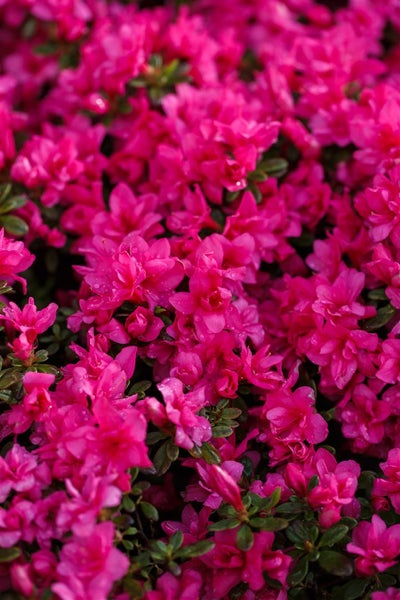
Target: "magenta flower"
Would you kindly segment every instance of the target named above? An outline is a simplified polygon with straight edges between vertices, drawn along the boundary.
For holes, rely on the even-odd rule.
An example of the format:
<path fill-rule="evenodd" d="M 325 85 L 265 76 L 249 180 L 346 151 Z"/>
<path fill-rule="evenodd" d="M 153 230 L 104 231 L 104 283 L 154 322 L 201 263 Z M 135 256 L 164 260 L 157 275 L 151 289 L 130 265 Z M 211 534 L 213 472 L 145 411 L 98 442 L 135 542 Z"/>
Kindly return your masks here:
<path fill-rule="evenodd" d="M 265 585 L 264 572 L 270 577 L 279 581 L 285 585 L 288 572 L 292 559 L 280 550 L 272 550 L 272 545 L 274 541 L 274 534 L 270 532 L 255 533 L 253 547 L 247 552 L 239 550 L 236 545 L 236 530 L 216 531 L 214 539 L 216 543 L 215 548 L 200 559 L 211 569 L 210 597 L 222 598 L 236 585 L 242 581 L 247 582 L 251 590 L 256 591 L 263 589 Z"/>
<path fill-rule="evenodd" d="M 273 436 L 280 440 L 285 442 L 302 441 L 306 440 L 312 444 L 322 443 L 328 434 L 328 427 L 326 422 L 322 416 L 316 412 L 314 407 L 315 403 L 314 393 L 311 388 L 301 387 L 292 392 L 286 390 L 274 391 L 268 394 L 262 412 L 263 417 L 268 421 Z"/>
<path fill-rule="evenodd" d="M 377 515 L 373 515 L 371 522 L 364 521 L 360 522 L 353 532 L 352 542 L 347 545 L 347 551 L 358 555 L 355 561 L 356 572 L 360 576 L 370 576 L 384 571 L 397 563 L 397 559 L 400 553 L 400 525 L 394 525 L 388 528 L 382 519 Z"/>
<path fill-rule="evenodd" d="M 373 493 L 374 496 L 388 496 L 396 512 L 400 513 L 400 448 L 392 448 L 388 453 L 386 462 L 379 464 L 386 478 L 377 478 L 374 480 Z"/>
<path fill-rule="evenodd" d="M 165 402 L 165 413 L 166 417 L 175 427 L 175 441 L 176 445 L 190 450 L 195 444 L 200 446 L 211 438 L 211 427 L 209 421 L 205 418 L 196 414 L 203 406 L 205 402 L 204 397 L 204 390 L 199 390 L 195 392 L 183 393 L 183 385 L 181 381 L 175 378 L 168 378 L 158 385 Z"/>
<path fill-rule="evenodd" d="M 25 246 L 23 242 L 8 239 L 4 235 L 4 229 L 0 228 L 0 277 L 5 279 L 11 283 L 14 281 L 19 281 L 22 285 L 24 293 L 26 293 L 26 280 L 17 274 L 28 269 L 34 261 L 34 257 Z"/>
<path fill-rule="evenodd" d="M 57 568 L 57 581 L 51 586 L 53 591 L 63 600 L 106 600 L 114 582 L 122 577 L 127 571 L 129 564 L 127 557 L 113 547 L 114 528 L 111 522 L 97 524 L 89 537 L 75 537 L 63 546 L 60 556 L 60 562 Z"/>

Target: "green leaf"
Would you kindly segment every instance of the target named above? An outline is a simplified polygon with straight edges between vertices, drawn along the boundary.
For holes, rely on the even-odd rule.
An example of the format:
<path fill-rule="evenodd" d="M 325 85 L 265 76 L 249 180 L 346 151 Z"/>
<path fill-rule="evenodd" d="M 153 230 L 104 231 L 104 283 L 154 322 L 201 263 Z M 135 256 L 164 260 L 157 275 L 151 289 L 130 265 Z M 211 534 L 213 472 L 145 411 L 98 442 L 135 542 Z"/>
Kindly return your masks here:
<path fill-rule="evenodd" d="M 264 517 L 266 518 L 259 517 L 255 517 L 249 521 L 250 526 L 261 529 L 264 531 L 278 531 L 286 528 L 289 523 L 286 519 L 273 517 Z"/>
<path fill-rule="evenodd" d="M 174 532 L 169 541 L 169 545 L 172 549 L 174 553 L 182 546 L 183 541 L 184 537 L 182 531 L 178 530 Z"/>
<path fill-rule="evenodd" d="M 342 540 L 345 537 L 349 530 L 347 526 L 339 524 L 336 524 L 328 530 L 323 533 L 318 544 L 319 548 L 326 546 L 330 547 Z"/>
<path fill-rule="evenodd" d="M 5 214 L 18 209 L 24 206 L 27 201 L 27 197 L 24 195 L 17 195 L 6 199 L 0 203 L 0 214 L 4 215 Z"/>
<path fill-rule="evenodd" d="M 338 587 L 333 588 L 333 600 L 355 600 L 364 596 L 366 590 L 370 583 L 371 579 L 357 579 L 347 582 L 344 586 Z"/>
<path fill-rule="evenodd" d="M 128 551 L 133 549 L 134 548 L 134 544 L 129 540 L 124 539 L 123 541 L 122 539 L 122 544 L 125 549 L 128 550 Z"/>
<path fill-rule="evenodd" d="M 156 432 L 151 432 L 147 434 L 146 441 L 146 445 L 153 445 L 159 442 L 159 441 L 167 439 L 168 436 L 162 432 L 158 431 L 154 431 Z"/>
<path fill-rule="evenodd" d="M 21 556 L 21 552 L 20 548 L 16 547 L 11 547 L 9 548 L 0 548 L 0 563 L 5 562 L 10 562 L 16 559 L 20 556 Z"/>
<path fill-rule="evenodd" d="M 169 459 L 173 462 L 177 460 L 179 456 L 179 447 L 174 444 L 173 440 L 170 439 L 166 445 L 166 452 Z"/>
<path fill-rule="evenodd" d="M 223 418 L 232 420 L 236 419 L 240 417 L 242 413 L 242 409 L 231 407 L 233 408 L 226 408 L 223 412 Z"/>
<path fill-rule="evenodd" d="M 299 500 L 294 500 L 296 501 L 292 501 L 286 502 L 278 506 L 277 507 L 275 512 L 283 513 L 288 514 L 296 514 L 303 513 L 305 507 L 304 503 Z"/>
<path fill-rule="evenodd" d="M 311 525 L 303 522 L 304 521 L 295 520 L 287 529 L 286 534 L 289 540 L 295 544 L 299 544 L 301 546 L 307 541 L 314 542 L 311 538 L 315 536 L 314 526 L 309 526 Z M 318 534 L 318 528 L 317 530 L 317 536 Z"/>
<path fill-rule="evenodd" d="M 29 230 L 28 225 L 20 218 L 14 215 L 5 215 L 0 217 L 0 226 L 3 227 L 9 233 L 16 236 L 21 236 L 25 235 Z"/>
<path fill-rule="evenodd" d="M 272 493 L 271 495 L 266 498 L 262 499 L 259 505 L 260 509 L 264 511 L 268 511 L 279 503 L 281 497 L 282 489 L 281 487 L 277 487 Z"/>
<path fill-rule="evenodd" d="M 367 295 L 369 299 L 376 301 L 383 301 L 388 300 L 385 290 L 385 288 L 376 288 L 378 289 L 370 290 Z"/>
<path fill-rule="evenodd" d="M 251 181 L 249 181 L 247 187 L 247 188 L 252 194 L 257 204 L 261 203 L 262 198 L 262 194 L 255 182 Z"/>
<path fill-rule="evenodd" d="M 225 438 L 229 437 L 232 433 L 233 431 L 231 427 L 222 425 L 219 425 L 212 428 L 212 432 L 213 438 Z"/>
<path fill-rule="evenodd" d="M 295 587 L 301 583 L 304 579 L 308 573 L 309 563 L 307 557 L 302 557 L 296 564 L 293 570 L 288 577 L 288 582 L 289 586 Z"/>
<path fill-rule="evenodd" d="M 272 158 L 264 160 L 257 166 L 257 170 L 264 172 L 270 176 L 278 178 L 284 175 L 287 171 L 289 165 L 287 160 L 283 158 Z"/>
<path fill-rule="evenodd" d="M 160 476 L 166 473 L 170 467 L 172 463 L 171 459 L 167 456 L 167 448 L 166 450 L 167 443 L 163 443 L 157 451 L 153 459 L 153 463 L 158 475 Z"/>
<path fill-rule="evenodd" d="M 358 520 L 350 517 L 342 517 L 339 524 L 347 526 L 349 530 L 350 530 L 357 526 L 358 524 Z"/>
<path fill-rule="evenodd" d="M 51 43 L 43 43 L 45 44 L 40 44 L 36 46 L 33 50 L 35 54 L 44 55 L 49 55 L 53 54 L 57 51 L 57 47 L 55 44 Z"/>
<path fill-rule="evenodd" d="M 182 570 L 180 566 L 174 561 L 170 561 L 168 564 L 168 568 L 175 576 L 179 576 L 181 574 Z"/>
<path fill-rule="evenodd" d="M 345 555 L 335 551 L 321 551 L 319 559 L 319 564 L 323 569 L 329 573 L 342 577 L 346 577 L 350 576 L 353 572 L 353 567 L 352 562 L 349 557 L 345 556 Z"/>
<path fill-rule="evenodd" d="M 144 501 L 141 501 L 139 505 L 145 517 L 149 519 L 154 521 L 158 521 L 159 517 L 158 511 L 157 510 L 153 505 L 148 502 Z"/>
<path fill-rule="evenodd" d="M 5 184 L 0 184 L 0 203 L 4 203 L 2 202 L 7 198 L 10 193 L 12 189 L 12 184 L 10 183 L 3 183 Z"/>
<path fill-rule="evenodd" d="M 307 491 L 309 492 L 313 489 L 319 485 L 319 477 L 316 475 L 314 475 L 310 480 L 307 486 Z"/>
<path fill-rule="evenodd" d="M 237 533 L 236 538 L 236 542 L 238 549 L 243 550 L 241 551 L 246 551 L 250 550 L 253 545 L 254 541 L 254 536 L 252 531 L 248 525 L 244 524 L 240 528 Z"/>
<path fill-rule="evenodd" d="M 209 530 L 212 531 L 220 531 L 229 529 L 233 529 L 239 526 L 241 522 L 238 519 L 234 518 L 226 518 L 228 519 L 223 519 L 215 523 L 213 523 L 209 526 Z"/>
<path fill-rule="evenodd" d="M 132 385 L 132 386 L 129 390 L 129 394 L 132 395 L 136 394 L 144 397 L 145 392 L 151 387 L 152 383 L 152 382 L 147 380 L 143 380 L 138 382 Z"/>
<path fill-rule="evenodd" d="M 207 553 L 214 548 L 215 542 L 208 540 L 202 540 L 202 541 L 186 546 L 174 554 L 176 559 L 186 560 L 190 558 L 201 556 Z"/>
<path fill-rule="evenodd" d="M 124 495 L 122 499 L 122 505 L 124 509 L 128 512 L 134 512 L 136 509 L 136 505 L 135 503 L 129 495 Z"/>
<path fill-rule="evenodd" d="M 212 445 L 207 443 L 203 443 L 201 447 L 201 455 L 208 464 L 219 464 L 221 463 L 221 459 L 219 454 L 217 450 Z"/>
<path fill-rule="evenodd" d="M 16 383 L 22 381 L 22 373 L 15 368 L 9 368 L 0 372 L 0 389 L 5 389 L 9 388 Z"/>
<path fill-rule="evenodd" d="M 362 328 L 368 332 L 372 332 L 377 330 L 384 326 L 389 322 L 396 312 L 396 310 L 391 304 L 387 304 L 377 310 L 377 314 L 372 318 L 360 321 Z"/>

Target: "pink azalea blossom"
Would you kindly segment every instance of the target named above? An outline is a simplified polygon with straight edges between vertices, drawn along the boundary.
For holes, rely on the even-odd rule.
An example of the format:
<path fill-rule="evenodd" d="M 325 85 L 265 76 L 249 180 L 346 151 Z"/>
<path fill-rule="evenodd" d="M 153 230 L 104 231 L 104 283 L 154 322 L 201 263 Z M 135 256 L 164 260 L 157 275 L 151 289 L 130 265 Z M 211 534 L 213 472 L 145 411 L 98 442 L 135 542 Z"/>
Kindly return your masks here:
<path fill-rule="evenodd" d="M 361 521 L 353 531 L 352 542 L 347 545 L 347 551 L 357 555 L 355 562 L 356 571 L 359 576 L 369 576 L 384 571 L 397 563 L 397 558 L 400 553 L 400 525 L 394 525 L 388 528 L 382 519 L 377 515 L 373 515 L 371 522 Z"/>
<path fill-rule="evenodd" d="M 89 537 L 76 537 L 64 545 L 60 555 L 60 562 L 57 568 L 57 581 L 51 585 L 53 591 L 63 600 L 106 600 L 114 582 L 122 577 L 127 571 L 129 563 L 127 558 L 119 551 L 113 547 L 114 528 L 110 522 L 97 524 Z"/>

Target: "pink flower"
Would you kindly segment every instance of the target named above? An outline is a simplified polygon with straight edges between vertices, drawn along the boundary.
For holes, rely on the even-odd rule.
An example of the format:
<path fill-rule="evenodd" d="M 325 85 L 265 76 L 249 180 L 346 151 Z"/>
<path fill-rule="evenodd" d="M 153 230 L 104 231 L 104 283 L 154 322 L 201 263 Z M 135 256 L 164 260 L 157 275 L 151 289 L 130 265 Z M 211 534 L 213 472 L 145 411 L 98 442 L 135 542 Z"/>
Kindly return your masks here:
<path fill-rule="evenodd" d="M 131 337 L 143 342 L 148 342 L 156 339 L 164 326 L 163 322 L 159 317 L 155 316 L 153 311 L 144 307 L 139 306 L 128 317 L 125 323 L 125 327 Z"/>
<path fill-rule="evenodd" d="M 381 353 L 378 358 L 379 366 L 380 367 L 376 374 L 377 377 L 384 382 L 393 384 L 400 381 L 400 360 L 399 356 L 400 344 L 400 339 L 391 339 L 383 340 Z"/>
<path fill-rule="evenodd" d="M 360 522 L 353 532 L 352 542 L 347 545 L 347 551 L 358 555 L 355 561 L 356 573 L 360 576 L 370 576 L 384 571 L 397 563 L 397 559 L 400 553 L 400 525 L 394 525 L 388 528 L 382 519 L 377 515 L 373 515 L 371 522 L 364 521 Z"/>
<path fill-rule="evenodd" d="M 354 503 L 354 498 L 361 470 L 359 465 L 353 460 L 344 461 L 337 463 L 334 457 L 327 451 L 323 449 L 318 449 L 313 460 L 318 478 L 318 484 L 310 490 L 307 496 L 308 502 L 312 507 L 321 509 L 319 520 L 323 526 L 328 528 L 340 520 L 340 515 L 344 507 L 348 507 Z"/>
<path fill-rule="evenodd" d="M 16 280 L 22 283 L 24 293 L 26 293 L 26 280 L 18 276 L 18 273 L 24 271 L 30 267 L 34 260 L 34 256 L 30 253 L 21 241 L 16 241 L 8 239 L 4 236 L 4 229 L 0 228 L 0 277 L 5 279 L 11 283 Z"/>
<path fill-rule="evenodd" d="M 367 386 L 363 384 L 360 384 L 355 386 L 351 396 L 351 401 L 337 408 L 337 413 L 342 425 L 342 430 L 345 437 L 353 440 L 353 446 L 357 451 L 361 451 L 369 446 L 369 444 L 379 444 L 383 439 L 385 432 L 385 422 L 391 414 L 391 408 L 389 403 L 384 401 L 378 400 L 375 393 Z"/>
<path fill-rule="evenodd" d="M 388 588 L 384 591 L 377 591 L 373 592 L 371 596 L 371 600 L 400 600 L 400 590 L 396 588 L 391 587 L 389 588 Z"/>
<path fill-rule="evenodd" d="M 227 323 L 227 316 L 232 296 L 230 291 L 222 285 L 222 277 L 215 269 L 207 271 L 196 269 L 189 282 L 189 286 L 190 292 L 179 292 L 172 295 L 169 301 L 177 311 L 185 315 L 193 315 L 195 325 L 198 332 L 202 337 L 208 333 L 219 333 L 224 329 Z"/>
<path fill-rule="evenodd" d="M 84 169 L 83 163 L 77 159 L 78 153 L 74 141 L 69 137 L 65 137 L 57 143 L 46 137 L 33 136 L 25 145 L 14 163 L 12 170 L 12 177 L 25 185 L 30 189 L 43 186 L 45 190 L 41 200 L 46 206 L 51 206 L 57 203 L 67 183 L 77 179 Z"/>
<path fill-rule="evenodd" d="M 36 457 L 30 453 L 24 448 L 18 444 L 14 444 L 4 457 L 0 457 L 0 502 L 4 502 L 12 489 L 19 493 L 30 491 L 38 485 L 36 481 L 35 474 L 38 465 Z"/>
<path fill-rule="evenodd" d="M 236 481 L 237 477 L 237 472 L 235 480 L 226 469 L 226 468 L 231 461 L 223 463 L 221 466 L 215 464 L 211 465 L 206 464 L 202 465 L 198 463 L 196 467 L 201 478 L 201 485 L 215 493 L 226 502 L 232 505 L 240 514 L 244 509 L 240 489 Z M 242 469 L 239 469 L 240 475 Z"/>
<path fill-rule="evenodd" d="M 251 590 L 258 591 L 265 587 L 264 573 L 285 585 L 288 572 L 292 559 L 280 550 L 272 550 L 272 545 L 274 541 L 274 534 L 270 532 L 263 532 L 254 534 L 254 542 L 252 548 L 246 552 L 239 550 L 236 545 L 236 536 L 237 530 L 216 531 L 214 539 L 216 543 L 215 548 L 200 559 L 210 568 L 210 598 L 223 598 L 236 585 L 242 581 L 246 582 Z"/>
<path fill-rule="evenodd" d="M 43 420 L 46 414 L 52 405 L 51 398 L 48 389 L 54 382 L 55 376 L 51 374 L 28 372 L 23 376 L 23 381 L 26 392 L 22 404 L 13 406 L 9 415 L 8 422 L 13 428 L 14 433 L 21 433 L 27 430 L 34 421 L 39 422 Z"/>
<path fill-rule="evenodd" d="M 386 478 L 376 478 L 374 481 L 373 492 L 373 496 L 388 496 L 396 512 L 400 512 L 400 448 L 394 448 L 389 450 L 386 462 L 379 464 Z"/>
<path fill-rule="evenodd" d="M 167 378 L 158 387 L 164 397 L 166 418 L 176 427 L 175 432 L 175 441 L 176 445 L 190 450 L 195 444 L 200 446 L 211 438 L 211 427 L 209 421 L 205 418 L 196 414 L 203 406 L 205 402 L 203 389 L 195 392 L 183 393 L 183 385 L 181 381 L 175 378 Z"/>
<path fill-rule="evenodd" d="M 166 573 L 157 580 L 156 590 L 145 593 L 145 600 L 201 600 L 201 591 L 203 583 L 202 577 L 200 573 L 193 569 L 187 569 L 178 577 L 174 577 L 171 573 Z"/>
<path fill-rule="evenodd" d="M 262 415 L 268 422 L 273 436 L 285 442 L 298 441 L 302 441 L 306 440 L 312 444 L 320 443 L 325 440 L 328 434 L 328 427 L 326 422 L 322 416 L 315 411 L 314 406 L 315 402 L 314 393 L 311 388 L 301 387 L 292 392 L 286 390 L 274 391 L 269 393 L 266 397 L 266 401 L 262 411 Z"/>
<path fill-rule="evenodd" d="M 104 522 L 96 525 L 90 536 L 86 537 L 75 537 L 64 545 L 60 554 L 60 562 L 57 568 L 57 581 L 50 588 L 63 600 L 106 600 L 114 582 L 121 578 L 128 570 L 129 562 L 126 556 L 113 547 L 114 528 L 112 522 Z"/>

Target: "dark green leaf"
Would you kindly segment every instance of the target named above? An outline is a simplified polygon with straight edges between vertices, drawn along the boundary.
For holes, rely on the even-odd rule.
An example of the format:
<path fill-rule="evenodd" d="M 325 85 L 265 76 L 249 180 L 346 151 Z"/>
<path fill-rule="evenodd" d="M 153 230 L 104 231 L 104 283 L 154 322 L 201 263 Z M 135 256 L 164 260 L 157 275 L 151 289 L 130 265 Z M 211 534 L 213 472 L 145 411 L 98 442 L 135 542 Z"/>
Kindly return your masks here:
<path fill-rule="evenodd" d="M 276 507 L 276 512 L 288 514 L 294 514 L 303 513 L 305 507 L 303 502 L 299 501 L 293 501 L 289 502 L 286 502 Z"/>
<path fill-rule="evenodd" d="M 128 512 L 134 512 L 136 509 L 136 505 L 135 503 L 129 495 L 124 495 L 122 499 L 122 504 L 124 509 Z"/>
<path fill-rule="evenodd" d="M 12 184 L 10 183 L 0 184 L 0 203 L 4 203 L 2 202 L 7 198 L 10 193 L 12 189 Z"/>
<path fill-rule="evenodd" d="M 157 451 L 153 459 L 153 463 L 158 475 L 160 476 L 165 474 L 168 470 L 172 463 L 171 459 L 167 456 L 166 443 L 163 443 Z"/>
<path fill-rule="evenodd" d="M 139 507 L 140 505 L 141 510 L 146 518 L 147 518 L 154 521 L 158 521 L 159 517 L 159 515 L 157 509 L 151 504 L 145 501 L 141 501 Z"/>
<path fill-rule="evenodd" d="M 166 445 L 166 450 L 168 458 L 173 462 L 177 460 L 179 456 L 179 447 L 175 445 L 173 441 L 171 440 L 170 439 Z"/>
<path fill-rule="evenodd" d="M 385 288 L 376 288 L 378 289 L 370 290 L 367 295 L 369 299 L 378 301 L 382 300 L 382 301 L 386 300 L 387 301 L 388 299 L 385 290 Z"/>
<path fill-rule="evenodd" d="M 251 527 L 259 528 L 265 531 L 278 531 L 286 528 L 289 523 L 286 519 L 273 517 L 266 517 L 264 518 L 260 517 L 256 517 L 248 521 Z"/>
<path fill-rule="evenodd" d="M 129 394 L 135 395 L 133 394 L 143 395 L 144 397 L 144 393 L 151 387 L 152 383 L 151 381 L 144 380 L 135 383 L 132 386 L 129 390 Z"/>
<path fill-rule="evenodd" d="M 311 525 L 302 521 L 297 520 L 289 524 L 291 525 L 287 528 L 286 535 L 290 541 L 296 544 L 303 545 L 307 541 L 312 541 L 311 537 L 314 537 L 315 533 L 313 530 L 315 526 L 309 526 Z M 317 534 L 318 536 L 318 529 Z"/>
<path fill-rule="evenodd" d="M 220 531 L 228 529 L 233 529 L 239 526 L 241 522 L 238 519 L 234 518 L 229 518 L 227 519 L 223 519 L 215 523 L 213 523 L 209 526 L 209 530 L 212 531 Z"/>
<path fill-rule="evenodd" d="M 182 531 L 178 530 L 174 532 L 169 541 L 169 544 L 175 553 L 182 545 L 184 537 Z"/>
<path fill-rule="evenodd" d="M 236 543 L 238 548 L 243 551 L 248 551 L 253 546 L 254 540 L 254 536 L 252 531 L 248 525 L 244 524 L 240 528 L 237 533 L 236 538 Z"/>
<path fill-rule="evenodd" d="M 157 432 L 151 432 L 147 434 L 146 440 L 146 444 L 149 445 L 153 445 L 157 443 L 162 440 L 164 440 L 169 436 L 159 431 L 155 431 Z"/>
<path fill-rule="evenodd" d="M 180 575 L 182 571 L 180 566 L 174 561 L 170 561 L 168 564 L 168 568 L 175 576 L 179 576 Z"/>
<path fill-rule="evenodd" d="M 288 161 L 283 158 L 273 158 L 264 160 L 258 165 L 257 169 L 266 173 L 271 176 L 276 177 L 280 177 L 284 175 L 287 171 L 288 167 Z"/>
<path fill-rule="evenodd" d="M 205 554 L 214 548 L 215 544 L 212 540 L 203 540 L 201 541 L 190 545 L 180 549 L 175 554 L 176 559 L 186 560 L 190 558 L 201 556 Z"/>
<path fill-rule="evenodd" d="M 314 488 L 319 485 L 319 477 L 316 475 L 314 475 L 310 480 L 307 486 L 307 491 L 309 492 Z"/>
<path fill-rule="evenodd" d="M 17 196 L 10 197 L 0 204 L 0 214 L 4 215 L 5 214 L 22 207 L 26 204 L 28 198 L 24 195 L 15 195 Z"/>
<path fill-rule="evenodd" d="M 9 548 L 0 548 L 0 563 L 3 562 L 10 562 L 18 558 L 21 554 L 21 552 L 20 548 L 16 547 L 13 547 Z"/>
<path fill-rule="evenodd" d="M 355 600 L 361 598 L 364 594 L 367 588 L 370 583 L 370 579 L 358 579 L 358 578 L 351 581 L 340 587 L 335 587 L 333 590 L 333 596 L 334 600 Z"/>
<path fill-rule="evenodd" d="M 254 197 L 257 204 L 261 203 L 262 198 L 262 194 L 255 182 L 249 181 L 248 184 L 247 189 L 251 192 Z"/>
<path fill-rule="evenodd" d="M 219 464 L 221 463 L 221 459 L 219 454 L 217 450 L 212 445 L 207 443 L 203 443 L 201 447 L 201 455 L 208 464 Z"/>
<path fill-rule="evenodd" d="M 349 530 L 347 526 L 340 524 L 336 524 L 328 530 L 324 532 L 320 539 L 318 546 L 319 547 L 329 546 L 330 547 L 342 540 L 345 537 Z"/>
<path fill-rule="evenodd" d="M 0 217 L 0 226 L 3 227 L 9 233 L 16 236 L 21 236 L 25 235 L 29 230 L 28 225 L 20 218 L 14 215 L 5 215 Z"/>
<path fill-rule="evenodd" d="M 396 312 L 396 310 L 391 304 L 387 304 L 377 310 L 377 315 L 369 319 L 364 320 L 360 322 L 362 328 L 368 332 L 372 332 L 377 330 L 384 326 L 389 322 Z"/>
<path fill-rule="evenodd" d="M 225 419 L 229 419 L 231 420 L 239 418 L 241 416 L 242 412 L 240 409 L 236 408 L 232 407 L 234 408 L 226 408 L 223 412 L 223 416 Z"/>
<path fill-rule="evenodd" d="M 358 522 L 356 519 L 349 517 L 342 517 L 339 524 L 347 526 L 349 530 L 353 529 L 356 525 L 357 527 Z"/>
<path fill-rule="evenodd" d="M 345 555 L 335 551 L 321 551 L 319 559 L 319 564 L 323 569 L 332 574 L 342 577 L 346 577 L 351 575 L 353 571 L 352 561 Z"/>
<path fill-rule="evenodd" d="M 18 370 L 14 368 L 9 368 L 0 372 L 0 389 L 6 389 L 10 387 L 16 383 L 21 381 L 22 377 L 22 373 Z"/>
<path fill-rule="evenodd" d="M 295 587 L 301 583 L 307 575 L 308 571 L 309 565 L 307 557 L 302 557 L 296 564 L 293 570 L 288 577 L 288 584 L 293 587 Z"/>
<path fill-rule="evenodd" d="M 266 498 L 263 498 L 260 503 L 260 507 L 263 511 L 267 511 L 276 506 L 279 502 L 281 497 L 282 489 L 281 487 L 277 487 L 272 493 L 271 495 Z"/>
<path fill-rule="evenodd" d="M 46 43 L 38 45 L 33 49 L 33 50 L 35 54 L 44 55 L 50 55 L 55 53 L 57 49 L 56 45 L 52 43 Z"/>
<path fill-rule="evenodd" d="M 218 425 L 218 426 L 213 427 L 212 432 L 213 437 L 216 438 L 225 438 L 229 437 L 232 433 L 233 431 L 231 427 L 222 425 Z"/>

